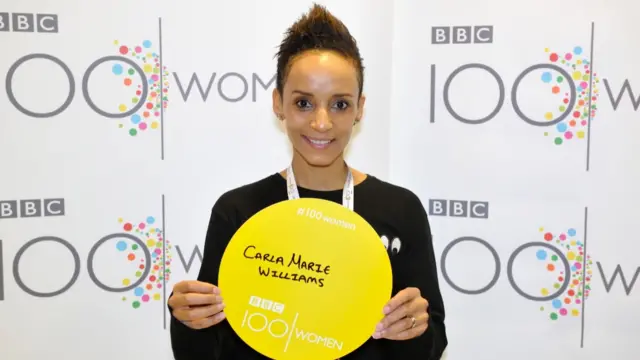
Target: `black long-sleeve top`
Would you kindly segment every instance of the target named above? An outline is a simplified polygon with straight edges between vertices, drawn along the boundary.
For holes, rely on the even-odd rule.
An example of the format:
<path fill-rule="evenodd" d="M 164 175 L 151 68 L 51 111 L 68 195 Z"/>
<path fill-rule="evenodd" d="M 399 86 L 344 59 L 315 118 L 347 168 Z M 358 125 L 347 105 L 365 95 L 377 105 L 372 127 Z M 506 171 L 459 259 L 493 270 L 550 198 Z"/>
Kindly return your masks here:
<path fill-rule="evenodd" d="M 411 340 L 399 341 L 372 338 L 342 360 L 436 360 L 440 358 L 448 343 L 444 324 L 445 314 L 439 283 L 430 228 L 426 212 L 419 198 L 409 190 L 383 181 L 369 174 L 366 179 L 354 187 L 354 210 L 372 225 L 387 247 L 393 271 L 393 295 L 408 287 L 417 287 L 429 303 L 429 328 L 424 334 Z M 229 241 L 242 224 L 259 211 L 273 204 L 287 199 L 286 180 L 277 173 L 258 181 L 226 192 L 218 200 L 213 207 L 205 241 L 202 262 L 198 277 L 199 281 L 217 284 L 219 267 L 223 253 Z M 210 328 L 199 330 L 190 329 L 172 317 L 170 329 L 172 348 L 175 360 L 246 360 L 269 359 L 251 348 L 238 337 L 226 320 Z M 299 187 L 300 197 L 311 197 L 342 203 L 342 190 L 330 191 L 315 191 Z M 225 289 L 221 289 L 223 298 Z"/>

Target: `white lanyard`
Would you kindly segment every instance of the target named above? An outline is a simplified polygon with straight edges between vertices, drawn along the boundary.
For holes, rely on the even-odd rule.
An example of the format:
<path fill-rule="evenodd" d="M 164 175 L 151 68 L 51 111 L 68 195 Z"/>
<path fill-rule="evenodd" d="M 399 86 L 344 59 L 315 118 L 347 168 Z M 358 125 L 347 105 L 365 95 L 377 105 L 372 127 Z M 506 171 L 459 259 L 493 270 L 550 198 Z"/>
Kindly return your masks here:
<path fill-rule="evenodd" d="M 353 211 L 354 193 L 354 184 L 352 172 L 349 168 L 343 191 L 343 206 Z M 293 171 L 292 166 L 289 166 L 287 170 L 287 185 L 288 199 L 291 200 L 300 198 L 298 190 L 297 185 Z"/>

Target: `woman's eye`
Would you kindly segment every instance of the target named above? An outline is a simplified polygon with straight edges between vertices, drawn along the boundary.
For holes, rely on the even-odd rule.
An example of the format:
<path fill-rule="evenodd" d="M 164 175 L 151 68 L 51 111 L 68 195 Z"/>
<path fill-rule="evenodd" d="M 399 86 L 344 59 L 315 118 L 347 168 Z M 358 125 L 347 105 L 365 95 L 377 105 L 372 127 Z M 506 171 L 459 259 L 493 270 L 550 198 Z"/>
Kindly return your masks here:
<path fill-rule="evenodd" d="M 306 100 L 298 100 L 296 103 L 296 105 L 300 108 L 305 109 L 311 106 L 310 102 Z"/>
<path fill-rule="evenodd" d="M 349 106 L 348 102 L 344 101 L 340 101 L 336 102 L 336 107 L 340 110 L 346 110 Z"/>

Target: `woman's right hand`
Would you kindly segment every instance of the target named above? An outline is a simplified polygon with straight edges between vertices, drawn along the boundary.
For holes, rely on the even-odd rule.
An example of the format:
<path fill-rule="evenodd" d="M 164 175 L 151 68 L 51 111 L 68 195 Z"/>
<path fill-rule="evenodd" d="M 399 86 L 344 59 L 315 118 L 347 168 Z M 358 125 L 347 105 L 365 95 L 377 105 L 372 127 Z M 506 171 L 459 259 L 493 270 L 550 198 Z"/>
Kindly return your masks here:
<path fill-rule="evenodd" d="M 220 289 L 214 285 L 208 283 L 192 280 L 178 282 L 173 289 L 173 294 L 168 301 L 168 305 L 171 307 L 173 316 L 191 329 L 201 329 L 208 328 L 217 324 L 226 318 L 223 310 L 225 305 L 220 294 Z"/>

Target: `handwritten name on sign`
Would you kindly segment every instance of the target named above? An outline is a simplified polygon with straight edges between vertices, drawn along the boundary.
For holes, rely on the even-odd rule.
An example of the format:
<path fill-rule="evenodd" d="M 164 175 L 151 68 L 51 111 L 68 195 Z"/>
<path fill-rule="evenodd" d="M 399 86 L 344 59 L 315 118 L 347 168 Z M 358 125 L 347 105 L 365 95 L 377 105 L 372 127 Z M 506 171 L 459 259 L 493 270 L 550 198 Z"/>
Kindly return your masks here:
<path fill-rule="evenodd" d="M 309 284 L 314 284 L 320 287 L 324 287 L 325 278 L 320 276 L 328 276 L 331 269 L 329 265 L 324 265 L 314 262 L 308 262 L 303 260 L 300 254 L 293 253 L 286 265 L 284 257 L 271 254 L 258 252 L 255 245 L 250 245 L 245 248 L 243 255 L 246 259 L 257 260 L 272 264 L 267 266 L 258 265 L 258 271 L 261 276 L 270 277 Z M 297 272 L 284 271 L 273 267 L 278 266 L 297 269 Z M 307 271 L 311 273 L 306 275 L 299 272 L 302 271 Z"/>

